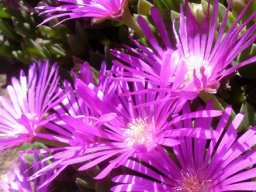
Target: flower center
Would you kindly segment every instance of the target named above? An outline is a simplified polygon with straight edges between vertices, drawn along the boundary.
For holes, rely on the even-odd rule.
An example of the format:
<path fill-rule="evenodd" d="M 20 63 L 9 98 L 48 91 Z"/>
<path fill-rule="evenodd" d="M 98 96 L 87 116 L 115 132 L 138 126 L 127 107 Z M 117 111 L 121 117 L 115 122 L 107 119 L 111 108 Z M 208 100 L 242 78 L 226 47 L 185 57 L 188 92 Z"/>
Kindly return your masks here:
<path fill-rule="evenodd" d="M 205 80 L 212 75 L 212 68 L 209 64 L 209 62 L 199 55 L 195 55 L 183 56 L 177 51 L 174 51 L 171 55 L 171 61 L 174 66 L 176 71 L 178 71 L 179 75 L 183 75 L 184 74 L 185 75 L 177 78 L 184 78 L 182 82 L 180 82 L 180 86 L 178 88 L 182 89 L 188 87 L 194 81 L 195 77 L 200 81 L 204 83 L 205 85 Z M 169 82 L 173 82 L 173 77 L 170 77 Z"/>
<path fill-rule="evenodd" d="M 187 171 L 183 171 L 182 170 L 180 179 L 177 182 L 177 187 L 175 187 L 175 191 L 180 192 L 211 192 L 211 181 L 206 179 L 202 174 L 202 171 L 199 171 L 189 170 Z"/>
<path fill-rule="evenodd" d="M 133 119 L 127 126 L 127 127 L 124 132 L 125 142 L 129 147 L 134 147 L 138 145 L 145 145 L 146 147 L 150 146 L 153 142 L 153 130 L 152 125 L 149 125 L 146 120 L 148 119 L 146 117 L 145 119 L 139 118 L 135 118 L 137 119 Z"/>
<path fill-rule="evenodd" d="M 38 121 L 39 119 L 38 115 L 35 113 L 27 113 L 26 116 L 29 120 Z"/>
<path fill-rule="evenodd" d="M 185 84 L 188 84 L 192 82 L 194 78 L 194 73 L 200 80 L 203 76 L 203 74 L 208 77 L 211 75 L 212 69 L 209 65 L 210 64 L 201 57 L 201 56 L 192 55 L 187 58 L 184 59 L 185 63 L 186 63 L 187 71 L 185 75 Z"/>

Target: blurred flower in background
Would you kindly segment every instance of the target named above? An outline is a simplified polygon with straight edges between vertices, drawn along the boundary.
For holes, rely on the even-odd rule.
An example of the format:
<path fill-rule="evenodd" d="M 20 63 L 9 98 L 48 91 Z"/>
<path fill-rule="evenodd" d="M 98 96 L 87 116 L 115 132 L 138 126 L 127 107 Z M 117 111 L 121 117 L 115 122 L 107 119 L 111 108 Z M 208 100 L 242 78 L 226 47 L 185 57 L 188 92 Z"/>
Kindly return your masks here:
<path fill-rule="evenodd" d="M 9 172 L 4 175 L 0 176 L 1 180 L 0 181 L 1 187 L 4 191 L 5 192 L 39 192 L 37 191 L 43 192 L 47 192 L 49 191 L 48 187 L 50 186 L 48 185 L 44 187 L 40 187 L 44 180 L 51 176 L 52 172 L 45 173 L 44 176 L 43 176 L 36 180 L 32 181 L 29 180 L 29 176 L 46 165 L 46 162 L 42 163 L 39 161 L 42 156 L 42 155 L 35 153 L 30 157 L 33 159 L 31 163 L 32 163 L 36 165 L 32 169 L 31 166 L 27 161 L 24 155 L 25 154 L 20 154 L 18 161 L 14 163 L 12 167 L 9 171 Z"/>
<path fill-rule="evenodd" d="M 45 19 L 43 23 L 45 23 L 53 19 L 58 18 L 62 18 L 61 22 L 65 21 L 66 20 L 74 19 L 83 17 L 87 17 L 92 18 L 92 23 L 96 23 L 102 21 L 106 19 L 112 19 L 119 18 L 122 16 L 124 9 L 127 0 L 58 0 L 58 2 L 63 3 L 65 4 L 56 7 L 48 6 L 41 6 L 37 7 L 37 9 L 42 10 L 41 14 L 53 14 L 49 18 Z"/>

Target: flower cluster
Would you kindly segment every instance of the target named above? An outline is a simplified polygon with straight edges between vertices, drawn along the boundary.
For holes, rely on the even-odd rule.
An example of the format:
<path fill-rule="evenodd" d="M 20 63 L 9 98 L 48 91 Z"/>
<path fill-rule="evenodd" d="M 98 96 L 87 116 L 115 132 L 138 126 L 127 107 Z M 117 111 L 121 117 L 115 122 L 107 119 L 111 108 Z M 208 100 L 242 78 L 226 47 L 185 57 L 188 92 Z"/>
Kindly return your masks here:
<path fill-rule="evenodd" d="M 250 127 L 245 131 L 237 131 L 243 120 L 243 113 L 235 114 L 231 106 L 216 108 L 216 100 L 203 103 L 199 96 L 204 92 L 213 96 L 224 83 L 223 78 L 235 73 L 237 69 L 256 61 L 256 55 L 237 64 L 232 63 L 240 53 L 252 45 L 256 38 L 256 24 L 251 24 L 256 17 L 256 12 L 244 20 L 244 16 L 250 5 L 249 1 L 234 22 L 227 29 L 229 12 L 232 5 L 232 0 L 228 1 L 227 9 L 219 23 L 219 2 L 214 0 L 212 4 L 209 0 L 202 23 L 198 22 L 187 0 L 180 7 L 180 16 L 172 20 L 171 27 L 167 25 L 156 7 L 151 7 L 151 16 L 153 23 L 141 16 L 138 17 L 138 23 L 145 37 L 146 44 L 132 38 L 133 46 L 125 46 L 126 50 L 111 50 L 114 59 L 109 70 L 104 61 L 96 79 L 88 62 L 79 65 L 79 70 L 71 72 L 72 82 L 67 80 L 59 81 L 57 64 L 50 65 L 49 61 L 36 63 L 29 67 L 27 76 L 22 70 L 19 80 L 12 78 L 12 84 L 7 87 L 8 97 L 0 96 L 0 152 L 27 143 L 40 142 L 45 144 L 45 148 L 27 151 L 35 159 L 29 167 L 23 151 L 19 159 L 20 163 L 14 165 L 12 172 L 6 174 L 1 180 L 6 191 L 50 191 L 49 186 L 71 166 L 75 174 L 88 179 L 88 183 L 108 178 L 111 183 L 109 190 L 116 192 L 131 191 L 141 192 L 148 191 L 180 191 L 184 192 L 223 191 L 256 191 L 256 153 L 256 127 Z M 54 18 L 65 17 L 62 21 L 83 17 L 90 17 L 95 21 L 120 18 L 128 1 L 124 0 L 57 0 L 61 5 L 57 7 L 46 6 L 38 7 L 45 14 L 53 14 L 44 23 Z"/>

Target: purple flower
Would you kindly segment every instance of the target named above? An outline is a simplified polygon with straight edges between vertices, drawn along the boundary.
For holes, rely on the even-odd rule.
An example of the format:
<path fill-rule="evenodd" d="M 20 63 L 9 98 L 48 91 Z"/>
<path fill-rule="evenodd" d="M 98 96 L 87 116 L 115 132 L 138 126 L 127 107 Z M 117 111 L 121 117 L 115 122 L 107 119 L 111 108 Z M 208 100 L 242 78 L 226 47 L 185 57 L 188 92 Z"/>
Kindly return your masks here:
<path fill-rule="evenodd" d="M 43 23 L 45 23 L 53 19 L 58 18 L 64 18 L 61 22 L 71 19 L 81 18 L 82 17 L 86 17 L 93 18 L 92 22 L 99 22 L 106 19 L 117 18 L 121 17 L 123 13 L 127 0 L 58 0 L 58 2 L 66 3 L 65 4 L 57 7 L 47 6 L 45 6 L 37 7 L 37 9 L 43 10 L 42 14 L 52 14 L 54 15 L 46 19 Z"/>
<path fill-rule="evenodd" d="M 36 136 L 40 137 L 40 133 L 38 133 L 38 129 L 48 123 L 48 121 L 54 117 L 54 115 L 49 113 L 49 110 L 59 103 L 62 99 L 58 86 L 58 70 L 55 64 L 50 69 L 49 62 L 38 62 L 37 64 L 33 64 L 29 69 L 28 76 L 26 76 L 22 70 L 20 74 L 20 81 L 12 77 L 12 84 L 7 87 L 9 98 L 1 96 L 0 99 L 0 151 L 28 142 L 32 142 Z"/>
<path fill-rule="evenodd" d="M 256 39 L 256 23 L 245 30 L 245 28 L 256 16 L 256 12 L 240 24 L 245 13 L 249 6 L 251 1 L 249 2 L 238 17 L 233 23 L 230 28 L 226 31 L 229 11 L 233 0 L 229 0 L 227 10 L 219 26 L 218 23 L 218 0 L 214 0 L 212 10 L 209 2 L 205 18 L 201 25 L 196 20 L 187 1 L 184 6 L 181 6 L 179 20 L 173 20 L 173 26 L 166 28 L 165 24 L 162 17 L 156 8 L 152 8 L 151 12 L 154 25 L 159 33 L 160 37 L 156 37 L 147 22 L 141 17 L 138 18 L 138 22 L 150 46 L 143 45 L 136 41 L 134 41 L 137 48 L 127 47 L 131 53 L 126 53 L 114 50 L 113 54 L 123 62 L 115 61 L 115 64 L 126 70 L 117 71 L 111 70 L 120 79 L 127 81 L 143 81 L 147 80 L 151 83 L 160 86 L 159 91 L 165 91 L 173 93 L 181 93 L 185 98 L 194 99 L 202 90 L 210 93 L 216 93 L 220 85 L 220 80 L 234 72 L 239 68 L 255 61 L 256 61 L 256 56 L 232 66 L 232 63 L 240 53 L 254 43 Z M 170 32 L 175 38 L 176 44 L 174 47 L 169 37 Z"/>
<path fill-rule="evenodd" d="M 89 84 L 89 85 L 78 79 L 76 79 L 76 90 L 85 101 L 98 115 L 93 117 L 78 118 L 68 117 L 62 117 L 65 122 L 74 128 L 73 136 L 76 132 L 81 130 L 84 135 L 94 136 L 96 142 L 88 143 L 87 137 L 84 138 L 84 143 L 78 143 L 76 147 L 71 148 L 67 147 L 67 149 L 53 156 L 55 160 L 60 159 L 62 165 L 69 165 L 79 163 L 82 165 L 79 169 L 81 171 L 91 168 L 97 165 L 102 168 L 99 174 L 96 178 L 99 179 L 104 177 L 115 168 L 125 163 L 129 157 L 134 157 L 146 159 L 148 154 L 155 150 L 157 146 L 162 145 L 171 147 L 180 144 L 179 138 L 184 136 L 193 137 L 211 138 L 215 133 L 214 131 L 201 129 L 201 126 L 194 129 L 183 127 L 176 129 L 175 124 L 181 120 L 189 118 L 216 116 L 220 115 L 220 111 L 213 110 L 203 111 L 199 111 L 189 114 L 184 114 L 178 117 L 173 116 L 171 121 L 168 121 L 177 103 L 167 102 L 163 102 L 158 105 L 137 106 L 146 101 L 151 102 L 162 99 L 161 94 L 133 95 L 129 94 L 131 89 L 136 90 L 143 89 L 150 86 L 149 84 L 137 83 L 131 84 L 121 83 L 108 95 L 103 91 L 97 89 Z M 105 90 L 113 90 L 109 85 Z M 84 146 L 86 146 L 83 151 L 80 148 Z M 88 119 L 95 120 L 90 122 Z"/>
<path fill-rule="evenodd" d="M 54 173 L 40 186 L 44 186 L 46 185 L 57 177 L 68 165 L 63 164 L 62 162 L 84 154 L 88 146 L 92 143 L 98 142 L 94 132 L 97 130 L 97 124 L 99 116 L 95 112 L 94 107 L 90 107 L 78 93 L 68 81 L 64 81 L 63 86 L 63 92 L 65 92 L 65 96 L 59 105 L 55 106 L 54 109 L 57 115 L 45 126 L 46 133 L 44 134 L 44 138 L 48 140 L 53 147 L 48 149 L 41 149 L 37 151 L 42 154 L 46 153 L 50 155 L 40 161 L 45 162 L 52 161 L 50 163 L 39 170 L 30 177 L 30 179 L 35 179 L 43 176 L 47 172 L 51 172 L 55 169 Z M 95 91 L 104 92 L 106 96 L 112 92 L 109 86 L 107 91 L 104 89 L 107 84 L 106 79 L 103 75 L 105 72 L 105 65 L 103 62 L 99 75 L 99 83 L 95 84 L 89 64 L 86 62 L 81 65 L 76 73 L 73 73 L 76 79 L 79 77 L 82 82 Z"/>
<path fill-rule="evenodd" d="M 87 129 L 93 131 L 93 127 L 89 126 L 96 121 L 95 118 L 90 118 L 93 114 L 92 112 L 80 97 L 76 95 L 73 91 L 72 87 L 69 82 L 64 82 L 64 86 L 68 93 L 61 103 L 61 105 L 55 107 L 56 112 L 59 114 L 45 126 L 46 133 L 44 133 L 44 137 L 50 143 L 47 143 L 53 147 L 44 149 L 33 150 L 41 154 L 49 154 L 41 160 L 42 163 L 49 162 L 49 163 L 30 176 L 30 180 L 35 180 L 42 177 L 47 173 L 52 172 L 51 176 L 48 177 L 44 182 L 40 184 L 40 188 L 46 186 L 50 183 L 60 174 L 65 170 L 68 165 L 61 164 L 62 162 L 80 154 L 83 154 L 89 144 L 96 142 L 95 136 L 91 134 Z M 71 120 L 75 124 L 68 124 Z M 77 121 L 73 121 L 73 119 L 77 119 Z"/>
<path fill-rule="evenodd" d="M 131 174 L 115 176 L 112 180 L 119 184 L 111 189 L 116 192 L 127 191 L 134 191 L 138 192 L 151 191 L 162 191 L 171 192 L 175 191 L 194 192 L 199 192 L 210 191 L 214 192 L 227 191 L 252 191 L 256 189 L 256 183 L 254 179 L 256 176 L 255 163 L 256 165 L 256 150 L 251 148 L 256 145 L 256 127 L 251 128 L 239 137 L 237 130 L 243 118 L 241 114 L 236 115 L 231 123 L 229 119 L 231 112 L 231 108 L 227 107 L 218 123 L 214 122 L 212 118 L 203 119 L 199 118 L 192 121 L 188 119 L 183 122 L 187 126 L 200 126 L 206 130 L 210 130 L 214 127 L 218 134 L 208 140 L 204 138 L 194 138 L 184 137 L 184 142 L 177 146 L 174 146 L 169 153 L 160 147 L 158 153 L 151 153 L 150 161 L 146 164 L 133 160 L 128 160 L 125 166 L 139 173 L 135 175 Z"/>
<path fill-rule="evenodd" d="M 26 162 L 25 155 L 23 156 L 19 155 L 19 160 L 16 164 L 15 162 L 12 167 L 9 172 L 8 172 L 4 175 L 1 176 L 0 185 L 1 183 L 1 188 L 6 192 L 39 192 L 37 191 L 44 192 L 48 192 L 48 185 L 44 187 L 40 188 L 40 186 L 47 178 L 51 176 L 52 172 L 45 173 L 43 177 L 34 181 L 29 181 L 29 176 L 46 165 L 45 163 L 41 163 L 40 160 L 39 154 L 34 153 L 36 154 L 33 154 L 33 163 L 37 165 L 35 166 L 31 169 L 29 164 Z"/>

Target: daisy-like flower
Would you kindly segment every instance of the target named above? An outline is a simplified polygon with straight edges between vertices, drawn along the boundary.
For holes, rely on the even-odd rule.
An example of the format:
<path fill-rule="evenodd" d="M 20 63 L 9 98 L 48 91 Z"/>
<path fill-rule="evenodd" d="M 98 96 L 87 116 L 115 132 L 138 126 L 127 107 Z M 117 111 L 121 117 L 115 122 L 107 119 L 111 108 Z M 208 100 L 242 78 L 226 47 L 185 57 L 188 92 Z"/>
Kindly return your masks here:
<path fill-rule="evenodd" d="M 68 81 L 64 81 L 63 86 L 63 92 L 65 92 L 65 96 L 59 105 L 55 106 L 54 109 L 57 115 L 45 126 L 46 133 L 44 133 L 44 138 L 50 141 L 52 147 L 47 149 L 41 149 L 36 152 L 43 154 L 48 154 L 47 157 L 41 160 L 43 162 L 52 162 L 39 170 L 30 177 L 30 179 L 35 179 L 43 176 L 47 172 L 51 172 L 55 170 L 53 174 L 41 184 L 42 187 L 46 185 L 57 177 L 68 165 L 63 164 L 62 162 L 84 154 L 88 146 L 92 143 L 98 142 L 96 134 L 98 124 L 101 125 L 105 117 L 101 115 L 101 119 L 97 114 L 94 106 L 89 106 L 83 98 L 82 98 Z M 105 65 L 103 62 L 99 75 L 99 82 L 95 84 L 89 63 L 85 62 L 80 66 L 79 70 L 74 73 L 75 78 L 79 78 L 80 80 L 94 91 L 104 92 L 106 98 L 112 91 L 111 86 L 107 83 L 106 79 L 103 75 L 105 72 Z"/>
<path fill-rule="evenodd" d="M 167 121 L 173 111 L 172 107 L 176 104 L 169 102 L 163 102 L 158 105 L 136 106 L 141 103 L 148 102 L 152 102 L 161 98 L 161 94 L 136 95 L 120 96 L 121 92 L 123 94 L 129 93 L 131 89 L 137 90 L 149 87 L 149 84 L 137 83 L 132 84 L 122 83 L 115 90 L 111 95 L 106 95 L 99 90 L 96 90 L 82 81 L 77 79 L 76 84 L 77 90 L 81 97 L 88 103 L 89 107 L 94 109 L 98 114 L 97 118 L 90 117 L 97 120 L 93 123 L 89 123 L 83 119 L 79 119 L 71 117 L 64 119 L 69 125 L 75 128 L 74 131 L 78 131 L 83 130 L 83 134 L 87 134 L 95 137 L 95 141 L 88 145 L 87 138 L 84 139 L 87 146 L 86 150 L 81 151 L 82 142 L 71 150 L 58 153 L 54 158 L 67 158 L 59 164 L 68 165 L 79 163 L 82 165 L 78 170 L 83 171 L 98 165 L 101 169 L 100 173 L 95 177 L 98 179 L 105 177 L 109 172 L 125 163 L 129 157 L 143 158 L 147 159 L 147 154 L 154 150 L 157 146 L 162 145 L 170 147 L 180 144 L 179 138 L 184 136 L 193 137 L 211 138 L 215 131 L 201 129 L 201 126 L 194 129 L 184 127 L 177 129 L 171 125 L 185 118 L 217 116 L 221 114 L 220 111 L 215 110 L 199 111 L 189 114 L 184 114 L 180 116 L 173 117 L 171 121 Z"/>
<path fill-rule="evenodd" d="M 218 17 L 218 0 L 214 0 L 212 5 L 208 4 L 208 8 L 203 23 L 199 24 L 193 14 L 187 0 L 185 5 L 181 5 L 179 20 L 173 20 L 173 26 L 166 28 L 165 24 L 160 14 L 156 8 L 152 8 L 151 13 L 154 25 L 160 36 L 159 38 L 152 32 L 151 28 L 145 20 L 141 17 L 138 18 L 138 22 L 150 46 L 145 46 L 134 40 L 137 49 L 127 46 L 131 53 L 127 53 L 113 50 L 113 54 L 120 60 L 114 63 L 125 70 L 117 71 L 112 71 L 120 80 L 131 81 L 139 80 L 143 81 L 147 80 L 151 83 L 159 86 L 159 90 L 175 93 L 181 93 L 186 99 L 193 99 L 198 96 L 201 91 L 212 93 L 216 93 L 220 85 L 221 80 L 241 67 L 256 61 L 256 56 L 242 62 L 232 65 L 232 63 L 240 53 L 251 45 L 256 39 L 256 23 L 250 27 L 246 27 L 256 16 L 256 12 L 242 23 L 242 19 L 251 2 L 250 0 L 240 14 L 230 27 L 226 31 L 229 11 L 232 4 L 232 0 L 228 1 L 227 9 L 220 24 Z M 173 46 L 169 37 L 170 32 L 174 35 L 177 45 Z"/>
<path fill-rule="evenodd" d="M 62 100 L 62 95 L 58 87 L 58 72 L 56 64 L 50 67 L 48 62 L 39 62 L 32 65 L 29 69 L 28 75 L 27 77 L 23 71 L 21 71 L 19 80 L 12 78 L 12 85 L 7 86 L 7 90 L 9 97 L 0 96 L 0 151 L 28 142 L 32 142 L 36 136 L 41 136 L 37 129 L 48 123 L 50 119 L 52 119 L 54 115 L 48 112 Z"/>
<path fill-rule="evenodd" d="M 25 156 L 21 155 L 19 156 L 19 160 L 16 164 L 15 162 L 12 167 L 9 172 L 8 172 L 4 175 L 2 175 L 0 180 L 1 188 L 2 189 L 6 192 L 39 192 L 37 191 L 44 192 L 48 192 L 48 185 L 44 187 L 40 187 L 40 186 L 47 178 L 51 176 L 52 172 L 45 173 L 44 176 L 38 179 L 33 181 L 29 181 L 29 176 L 40 169 L 46 165 L 45 162 L 43 165 L 40 161 L 40 157 L 39 154 L 34 153 L 36 154 L 33 154 L 33 163 L 37 165 L 32 168 L 26 161 Z"/>
<path fill-rule="evenodd" d="M 47 6 L 41 6 L 36 8 L 42 10 L 43 10 L 42 14 L 52 14 L 54 15 L 46 19 L 43 23 L 45 23 L 53 19 L 58 18 L 63 18 L 61 22 L 62 22 L 66 20 L 79 18 L 83 17 L 87 17 L 92 18 L 92 23 L 103 21 L 101 20 L 120 18 L 123 14 L 124 8 L 127 2 L 127 0 L 58 0 L 58 2 L 63 3 L 65 4 L 57 7 Z"/>
<path fill-rule="evenodd" d="M 158 145 L 171 146 L 177 145 L 180 143 L 178 138 L 182 136 L 210 138 L 216 133 L 210 130 L 204 130 L 199 127 L 192 129 L 184 127 L 180 129 L 176 130 L 172 124 L 188 117 L 192 118 L 214 116 L 221 115 L 220 111 L 214 110 L 200 111 L 175 117 L 170 121 L 167 120 L 178 104 L 169 102 L 162 102 L 158 105 L 144 106 L 138 106 L 146 100 L 153 103 L 157 100 L 162 98 L 161 94 L 135 95 L 130 95 L 130 90 L 138 90 L 143 88 L 150 87 L 150 85 L 141 83 L 128 84 L 122 81 L 119 86 L 116 82 L 100 76 L 100 81 L 97 86 L 88 79 L 84 79 L 85 75 L 81 75 L 81 79 L 76 78 L 75 81 L 77 95 L 75 100 L 72 95 L 73 91 L 69 91 L 68 100 L 65 99 L 63 104 L 70 115 L 65 115 L 60 119 L 64 124 L 57 123 L 51 127 L 52 131 L 58 132 L 65 137 L 67 146 L 48 150 L 46 149 L 40 150 L 41 153 L 52 151 L 53 153 L 42 161 L 52 161 L 52 162 L 34 174 L 30 179 L 34 179 L 41 176 L 46 172 L 53 169 L 58 170 L 49 180 L 50 181 L 56 177 L 66 166 L 80 163 L 80 171 L 86 170 L 98 165 L 101 170 L 97 178 L 103 178 L 111 171 L 124 163 L 130 157 L 146 158 L 147 153 L 155 149 Z M 80 104 L 72 101 L 79 101 L 82 98 L 89 110 L 82 110 L 87 113 L 78 113 L 76 109 L 81 109 Z M 87 74 L 88 70 L 88 66 L 82 68 Z M 55 140 L 60 141 L 60 139 L 54 136 Z M 101 74 L 105 73 L 103 69 Z"/>
<path fill-rule="evenodd" d="M 117 176 L 113 178 L 113 182 L 120 183 L 111 189 L 115 192 L 123 192 L 134 191 L 138 192 L 153 191 L 160 191 L 173 192 L 177 191 L 188 192 L 207 192 L 236 191 L 254 191 L 256 188 L 256 184 L 255 180 L 256 174 L 255 166 L 256 162 L 256 150 L 251 148 L 256 145 L 256 127 L 250 128 L 242 135 L 238 136 L 237 130 L 244 116 L 238 113 L 231 123 L 229 119 L 231 112 L 231 108 L 227 107 L 217 125 L 214 123 L 211 126 L 212 118 L 203 119 L 199 118 L 192 121 L 188 119 L 182 122 L 188 126 L 200 126 L 206 130 L 211 130 L 213 126 L 218 133 L 210 139 L 200 138 L 192 138 L 184 137 L 184 141 L 178 146 L 173 146 L 173 151 L 167 154 L 165 149 L 159 148 L 158 153 L 151 153 L 150 161 L 146 164 L 133 160 L 128 160 L 125 166 L 137 172 L 136 175 L 130 174 Z"/>

